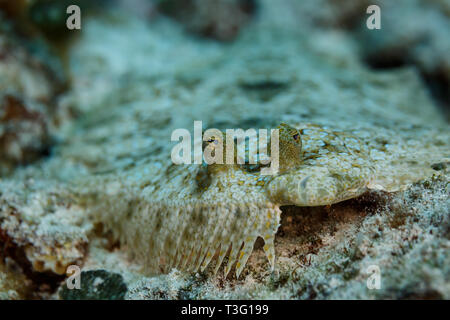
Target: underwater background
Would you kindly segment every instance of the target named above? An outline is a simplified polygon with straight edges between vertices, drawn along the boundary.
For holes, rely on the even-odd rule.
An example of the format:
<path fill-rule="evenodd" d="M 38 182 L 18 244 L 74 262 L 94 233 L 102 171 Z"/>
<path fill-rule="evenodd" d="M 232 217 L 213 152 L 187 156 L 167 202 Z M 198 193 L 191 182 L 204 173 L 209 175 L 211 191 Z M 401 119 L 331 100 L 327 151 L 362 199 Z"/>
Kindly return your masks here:
<path fill-rule="evenodd" d="M 445 0 L 185 0 L 72 0 L 0 0 L 0 299 L 450 299 L 450 221 L 449 217 L 450 107 L 450 2 Z M 194 137 L 194 121 L 201 121 L 203 130 L 287 128 L 280 137 L 280 173 L 266 177 L 249 165 L 174 164 L 171 157 L 179 138 L 172 135 L 176 129 L 186 129 Z M 74 12 L 66 9 L 76 3 L 80 9 L 79 28 L 69 29 L 67 23 Z M 69 270 L 81 271 L 81 290 L 68 288 Z M 374 27 L 373 4 L 379 9 L 379 29 Z"/>

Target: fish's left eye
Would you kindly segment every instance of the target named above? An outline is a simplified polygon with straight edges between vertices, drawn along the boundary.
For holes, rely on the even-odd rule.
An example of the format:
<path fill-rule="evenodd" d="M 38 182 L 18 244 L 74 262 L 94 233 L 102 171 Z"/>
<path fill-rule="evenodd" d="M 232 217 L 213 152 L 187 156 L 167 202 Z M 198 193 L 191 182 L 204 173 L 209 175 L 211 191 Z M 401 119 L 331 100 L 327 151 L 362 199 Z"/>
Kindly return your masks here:
<path fill-rule="evenodd" d="M 293 139 L 296 141 L 300 140 L 299 139 L 299 134 L 298 133 L 294 135 L 293 134 Z"/>
<path fill-rule="evenodd" d="M 217 146 L 218 143 L 218 140 L 214 138 L 211 138 L 206 142 L 210 143 L 214 142 Z"/>

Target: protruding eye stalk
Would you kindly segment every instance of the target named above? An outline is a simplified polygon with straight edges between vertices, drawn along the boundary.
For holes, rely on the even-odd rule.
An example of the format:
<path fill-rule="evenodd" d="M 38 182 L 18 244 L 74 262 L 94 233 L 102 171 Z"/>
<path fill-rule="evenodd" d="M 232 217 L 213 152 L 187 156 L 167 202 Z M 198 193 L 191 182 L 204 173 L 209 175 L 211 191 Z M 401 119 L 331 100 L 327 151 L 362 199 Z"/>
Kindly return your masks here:
<path fill-rule="evenodd" d="M 299 130 L 285 123 L 281 123 L 277 128 L 279 131 L 279 172 L 282 173 L 293 169 L 301 165 L 302 161 L 302 139 L 301 134 Z"/>

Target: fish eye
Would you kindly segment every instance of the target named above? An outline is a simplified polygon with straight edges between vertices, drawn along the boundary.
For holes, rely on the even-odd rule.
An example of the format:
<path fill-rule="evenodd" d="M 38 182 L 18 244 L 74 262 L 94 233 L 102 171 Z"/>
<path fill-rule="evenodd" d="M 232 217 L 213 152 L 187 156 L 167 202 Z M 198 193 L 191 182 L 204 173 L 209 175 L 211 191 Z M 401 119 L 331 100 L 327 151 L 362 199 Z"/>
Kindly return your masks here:
<path fill-rule="evenodd" d="M 214 142 L 217 146 L 218 143 L 218 140 L 214 138 L 211 138 L 206 142 L 210 143 Z"/>
<path fill-rule="evenodd" d="M 298 132 L 297 134 L 293 135 L 293 139 L 296 141 L 298 141 L 299 137 L 299 136 Z"/>

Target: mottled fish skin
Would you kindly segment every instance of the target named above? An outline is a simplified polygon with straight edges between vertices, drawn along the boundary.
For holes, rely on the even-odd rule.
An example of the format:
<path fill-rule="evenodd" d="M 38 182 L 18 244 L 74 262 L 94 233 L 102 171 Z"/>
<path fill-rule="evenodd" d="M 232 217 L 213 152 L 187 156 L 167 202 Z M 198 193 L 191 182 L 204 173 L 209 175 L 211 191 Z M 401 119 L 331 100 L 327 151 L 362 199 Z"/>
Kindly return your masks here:
<path fill-rule="evenodd" d="M 311 124 L 288 125 L 279 124 L 280 169 L 277 175 L 262 175 L 260 170 L 250 170 L 247 164 L 176 165 L 172 164 L 145 177 L 139 174 L 143 169 L 137 166 L 123 173 L 123 179 L 105 175 L 98 177 L 107 188 L 101 191 L 97 190 L 98 180 L 84 183 L 83 190 L 95 190 L 89 196 L 85 191 L 84 201 L 95 219 L 105 224 L 128 248 L 134 257 L 142 262 L 148 274 L 166 272 L 172 267 L 191 271 L 204 270 L 211 262 L 216 261 L 214 272 L 218 270 L 228 253 L 229 258 L 224 273 L 229 273 L 236 262 L 236 276 L 240 275 L 253 249 L 253 244 L 259 236 L 265 240 L 264 249 L 272 269 L 275 265 L 274 237 L 280 223 L 281 205 L 291 204 L 301 206 L 327 205 L 360 195 L 365 191 L 373 173 L 368 161 L 368 149 L 355 137 L 347 133 L 337 132 Z M 216 142 L 212 139 L 203 143 L 203 147 Z"/>

